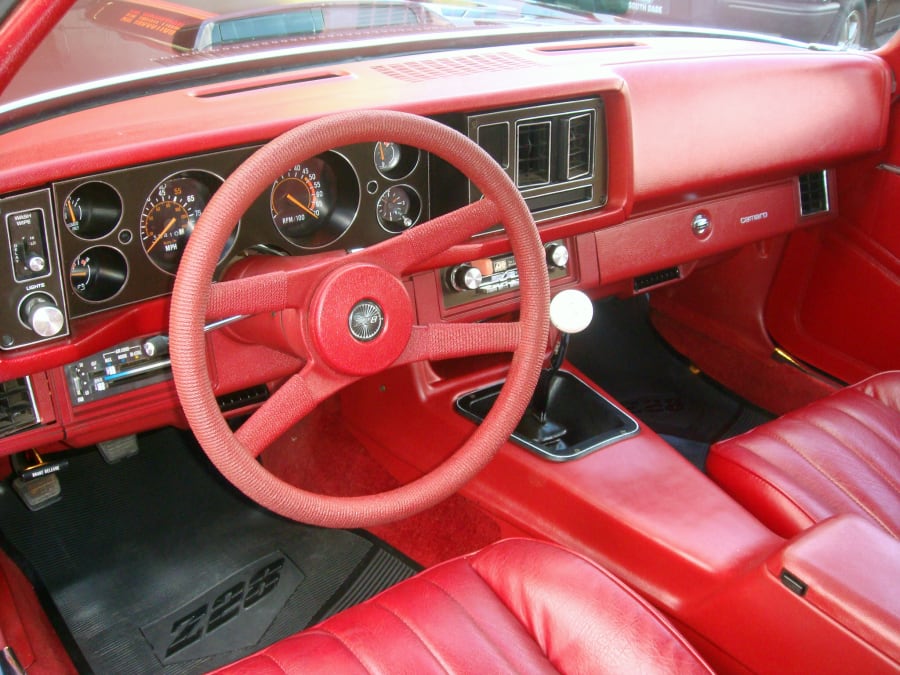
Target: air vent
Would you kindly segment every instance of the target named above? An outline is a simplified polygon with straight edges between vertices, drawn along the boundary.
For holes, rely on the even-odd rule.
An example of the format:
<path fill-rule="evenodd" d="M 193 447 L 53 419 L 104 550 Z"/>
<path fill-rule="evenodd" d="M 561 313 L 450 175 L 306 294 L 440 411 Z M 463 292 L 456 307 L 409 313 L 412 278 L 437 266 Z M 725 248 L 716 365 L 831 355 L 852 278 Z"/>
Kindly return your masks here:
<path fill-rule="evenodd" d="M 807 216 L 827 212 L 829 207 L 827 172 L 823 171 L 801 175 L 798 180 L 801 216 Z"/>
<path fill-rule="evenodd" d="M 523 123 L 517 127 L 517 178 L 516 183 L 520 188 L 548 184 L 550 180 L 551 143 L 552 123 L 548 120 L 535 122 Z"/>
<path fill-rule="evenodd" d="M 570 180 L 584 176 L 591 172 L 591 150 L 592 146 L 591 129 L 591 115 L 587 113 L 566 120 L 568 129 L 567 138 L 567 152 L 566 179 Z"/>
<path fill-rule="evenodd" d="M 39 418 L 34 406 L 30 383 L 27 378 L 19 378 L 0 383 L 0 437 L 5 437 L 33 426 L 39 422 Z"/>
<path fill-rule="evenodd" d="M 467 133 L 505 169 L 521 192 L 535 219 L 539 221 L 580 212 L 602 206 L 606 203 L 607 189 L 604 110 L 602 99 L 593 98 L 482 113 L 467 117 Z M 476 187 L 470 185 L 470 202 L 482 198 Z"/>
<path fill-rule="evenodd" d="M 667 268 L 648 274 L 636 277 L 633 282 L 633 291 L 637 293 L 649 288 L 671 281 L 679 279 L 681 275 L 680 268 L 676 267 Z"/>

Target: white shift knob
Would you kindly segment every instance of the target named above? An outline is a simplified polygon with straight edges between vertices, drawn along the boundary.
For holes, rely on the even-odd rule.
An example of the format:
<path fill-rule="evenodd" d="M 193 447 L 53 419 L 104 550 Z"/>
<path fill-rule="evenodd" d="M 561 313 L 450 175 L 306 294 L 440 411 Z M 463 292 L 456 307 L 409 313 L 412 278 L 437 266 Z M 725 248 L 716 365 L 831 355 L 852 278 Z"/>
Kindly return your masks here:
<path fill-rule="evenodd" d="M 568 289 L 559 293 L 550 302 L 550 320 L 557 329 L 564 333 L 571 334 L 578 333 L 587 328 L 593 318 L 593 305 L 589 297 L 581 291 L 576 289 Z"/>

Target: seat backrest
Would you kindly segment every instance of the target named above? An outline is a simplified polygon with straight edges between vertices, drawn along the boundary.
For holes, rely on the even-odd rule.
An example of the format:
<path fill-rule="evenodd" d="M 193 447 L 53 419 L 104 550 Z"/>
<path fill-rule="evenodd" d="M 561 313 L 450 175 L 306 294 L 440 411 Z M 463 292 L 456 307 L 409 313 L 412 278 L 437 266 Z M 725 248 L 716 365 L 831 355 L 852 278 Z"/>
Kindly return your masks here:
<path fill-rule="evenodd" d="M 852 513 L 866 517 L 900 540 L 900 371 L 889 371 L 870 378 L 741 435 L 713 445 L 707 463 L 707 472 L 717 483 L 778 535 L 789 537 L 831 516 Z"/>

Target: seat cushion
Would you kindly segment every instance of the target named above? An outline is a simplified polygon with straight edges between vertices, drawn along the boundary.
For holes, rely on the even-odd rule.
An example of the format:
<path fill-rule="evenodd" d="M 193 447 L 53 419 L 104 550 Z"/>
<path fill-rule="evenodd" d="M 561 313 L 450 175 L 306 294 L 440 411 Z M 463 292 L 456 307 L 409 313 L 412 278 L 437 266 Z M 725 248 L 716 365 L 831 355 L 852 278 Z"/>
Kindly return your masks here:
<path fill-rule="evenodd" d="M 900 539 L 900 370 L 882 373 L 741 435 L 714 445 L 707 461 L 707 471 L 714 480 L 778 535 L 790 537 L 815 523 L 835 515 L 853 513 L 866 517 L 895 537 Z"/>
<path fill-rule="evenodd" d="M 678 673 L 711 672 L 696 653 L 662 616 L 615 578 L 590 561 L 554 545 L 529 540 L 515 539 L 500 542 L 475 553 L 443 563 L 323 622 L 217 672 L 226 673 L 400 673 L 490 673 L 609 672 Z"/>

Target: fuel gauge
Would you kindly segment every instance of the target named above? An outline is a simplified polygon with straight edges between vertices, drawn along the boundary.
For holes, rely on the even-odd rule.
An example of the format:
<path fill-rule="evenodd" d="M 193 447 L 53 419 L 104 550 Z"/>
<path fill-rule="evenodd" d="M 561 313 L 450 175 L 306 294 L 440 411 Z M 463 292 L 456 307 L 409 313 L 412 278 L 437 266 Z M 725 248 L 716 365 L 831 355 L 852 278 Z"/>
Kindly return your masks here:
<path fill-rule="evenodd" d="M 380 141 L 375 144 L 373 156 L 375 167 L 382 176 L 390 180 L 401 180 L 410 174 L 416 167 L 419 161 L 419 150 L 413 147 L 387 141 Z"/>
<path fill-rule="evenodd" d="M 397 143 L 385 141 L 376 143 L 374 151 L 374 161 L 377 170 L 384 175 L 388 175 L 392 171 L 399 165 L 401 158 L 401 148 Z"/>

